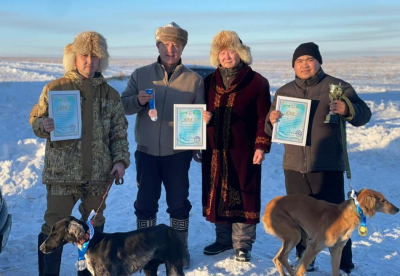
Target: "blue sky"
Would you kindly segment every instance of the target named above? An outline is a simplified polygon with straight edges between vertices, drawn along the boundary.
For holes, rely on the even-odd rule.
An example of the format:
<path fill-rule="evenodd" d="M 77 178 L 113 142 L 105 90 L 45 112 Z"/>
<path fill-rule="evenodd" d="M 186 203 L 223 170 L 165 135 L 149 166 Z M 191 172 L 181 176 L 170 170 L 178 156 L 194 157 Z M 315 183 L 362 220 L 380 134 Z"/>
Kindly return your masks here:
<path fill-rule="evenodd" d="M 71 43 L 76 35 L 85 30 L 93 30 L 102 34 L 107 40 L 111 57 L 150 58 L 157 56 L 154 36 L 156 28 L 174 21 L 189 32 L 189 41 L 183 53 L 183 58 L 195 58 L 208 59 L 212 37 L 223 29 L 236 31 L 244 43 L 250 47 L 254 58 L 271 59 L 291 59 L 294 50 L 300 43 L 312 41 L 319 45 L 323 58 L 342 58 L 356 56 L 384 56 L 400 54 L 400 0 L 377 1 L 363 0 L 308 1 L 268 0 L 245 1 L 205 0 L 198 1 L 184 0 L 167 1 L 149 0 L 94 1 L 76 0 L 51 1 L 47 0 L 0 0 L 0 57 L 62 57 L 63 49 L 67 43 Z"/>

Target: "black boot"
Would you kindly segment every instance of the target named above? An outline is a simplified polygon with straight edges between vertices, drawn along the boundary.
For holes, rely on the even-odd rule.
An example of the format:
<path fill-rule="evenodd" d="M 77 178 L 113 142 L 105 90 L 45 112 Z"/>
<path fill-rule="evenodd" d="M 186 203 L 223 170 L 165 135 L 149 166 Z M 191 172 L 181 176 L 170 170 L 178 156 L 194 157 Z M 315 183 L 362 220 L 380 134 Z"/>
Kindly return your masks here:
<path fill-rule="evenodd" d="M 343 271 L 347 273 L 351 273 L 351 272 L 355 267 L 354 263 L 352 261 L 352 243 L 351 239 L 349 239 L 343 249 L 342 252 L 340 264 L 340 269 Z"/>
<path fill-rule="evenodd" d="M 188 248 L 188 232 L 189 218 L 183 219 L 170 218 L 170 223 L 171 227 L 175 229 L 177 232 L 179 237 L 183 244 L 183 268 L 187 270 L 190 266 L 190 254 Z"/>
<path fill-rule="evenodd" d="M 47 235 L 40 233 L 38 237 L 38 264 L 39 276 L 59 276 L 60 270 L 62 252 L 64 247 L 60 247 L 55 250 L 51 253 L 50 254 L 46 254 L 42 253 L 39 249 L 40 245 L 47 239 Z"/>
<path fill-rule="evenodd" d="M 39 276 L 43 276 L 44 262 L 44 256 L 45 254 L 40 251 L 40 245 L 46 240 L 47 236 L 46 234 L 40 233 L 38 236 L 38 268 Z"/>
<path fill-rule="evenodd" d="M 93 275 L 89 272 L 90 271 L 86 269 L 82 271 L 78 271 L 78 274 L 76 275 L 81 276 L 91 276 Z"/>
<path fill-rule="evenodd" d="M 190 254 L 188 250 L 188 231 L 179 231 L 181 232 L 177 232 L 179 237 L 183 244 L 183 267 L 184 269 L 188 269 L 190 266 Z"/>
<path fill-rule="evenodd" d="M 236 251 L 236 255 L 235 257 L 236 261 L 241 262 L 250 262 L 251 258 L 251 250 L 247 249 L 237 249 Z"/>
<path fill-rule="evenodd" d="M 225 251 L 228 250 L 233 249 L 232 244 L 227 244 L 227 245 L 219 243 L 220 242 L 216 241 L 215 242 L 205 247 L 203 251 L 203 254 L 208 255 L 216 255 Z"/>
<path fill-rule="evenodd" d="M 156 226 L 157 222 L 157 218 L 155 216 L 154 218 L 146 219 L 141 219 L 137 218 L 137 229 L 141 229 L 149 227 Z"/>
<path fill-rule="evenodd" d="M 203 254 L 208 255 L 216 255 L 223 252 L 227 250 L 233 249 L 232 240 L 232 224 L 226 224 L 216 223 L 215 225 L 216 241 L 209 245 L 204 248 L 203 253 Z"/>

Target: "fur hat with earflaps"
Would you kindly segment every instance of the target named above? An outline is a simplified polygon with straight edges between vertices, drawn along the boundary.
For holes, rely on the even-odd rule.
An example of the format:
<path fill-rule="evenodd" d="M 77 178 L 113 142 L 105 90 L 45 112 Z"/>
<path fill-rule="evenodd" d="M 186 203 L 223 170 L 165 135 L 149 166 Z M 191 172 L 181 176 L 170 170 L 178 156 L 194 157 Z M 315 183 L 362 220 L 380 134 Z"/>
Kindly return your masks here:
<path fill-rule="evenodd" d="M 108 68 L 109 60 L 108 62 L 109 55 L 107 49 L 107 44 L 106 40 L 103 36 L 96 32 L 92 31 L 84 31 L 76 36 L 73 43 L 67 45 L 64 50 L 63 63 L 64 68 L 66 72 L 76 69 L 75 61 L 78 54 L 86 55 L 87 54 L 92 54 L 100 58 L 99 71 L 104 72 Z"/>
<path fill-rule="evenodd" d="M 211 64 L 215 67 L 219 67 L 220 64 L 218 58 L 219 53 L 224 50 L 232 50 L 237 52 L 242 62 L 248 65 L 252 64 L 252 58 L 249 46 L 244 45 L 236 32 L 232 31 L 223 30 L 214 36 L 211 46 L 210 56 L 210 60 Z"/>
<path fill-rule="evenodd" d="M 161 42 L 171 41 L 181 45 L 184 47 L 186 46 L 188 39 L 188 32 L 180 27 L 179 25 L 174 22 L 171 22 L 166 25 L 162 27 L 157 28 L 155 36 L 156 44 L 160 43 Z"/>

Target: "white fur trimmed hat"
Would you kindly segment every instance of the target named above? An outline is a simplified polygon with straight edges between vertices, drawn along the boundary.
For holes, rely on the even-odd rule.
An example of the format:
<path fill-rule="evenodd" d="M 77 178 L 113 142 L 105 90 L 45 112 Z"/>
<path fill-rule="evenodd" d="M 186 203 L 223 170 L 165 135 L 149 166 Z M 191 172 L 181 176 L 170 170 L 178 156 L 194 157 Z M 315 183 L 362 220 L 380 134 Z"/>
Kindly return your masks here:
<path fill-rule="evenodd" d="M 156 44 L 157 44 L 164 41 L 171 41 L 181 45 L 186 46 L 186 45 L 188 41 L 188 32 L 180 27 L 179 25 L 174 22 L 171 22 L 166 25 L 162 27 L 157 28 L 155 35 Z"/>
<path fill-rule="evenodd" d="M 109 56 L 107 49 L 107 44 L 106 40 L 103 36 L 96 32 L 92 31 L 84 31 L 76 36 L 73 43 L 69 44 L 64 48 L 63 65 L 66 72 L 77 69 L 75 64 L 76 60 L 76 56 L 79 54 L 85 55 L 86 54 L 92 54 L 100 58 L 99 71 L 102 72 L 108 68 L 109 62 L 108 60 Z"/>
<path fill-rule="evenodd" d="M 210 56 L 210 60 L 211 64 L 215 67 L 219 67 L 220 63 L 218 57 L 219 53 L 224 50 L 232 50 L 237 52 L 242 62 L 248 65 L 252 64 L 252 58 L 249 46 L 244 45 L 236 32 L 232 31 L 223 30 L 214 36 L 211 46 Z"/>

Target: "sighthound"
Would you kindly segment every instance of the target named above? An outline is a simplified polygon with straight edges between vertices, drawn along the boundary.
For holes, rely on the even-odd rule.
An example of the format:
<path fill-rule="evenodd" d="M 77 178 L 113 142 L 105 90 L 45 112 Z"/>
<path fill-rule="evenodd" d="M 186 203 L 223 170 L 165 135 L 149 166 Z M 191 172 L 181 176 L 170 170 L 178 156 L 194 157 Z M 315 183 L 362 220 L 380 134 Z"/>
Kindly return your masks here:
<path fill-rule="evenodd" d="M 329 247 L 331 253 L 332 275 L 337 276 L 339 275 L 340 260 L 343 248 L 352 233 L 360 223 L 360 215 L 357 210 L 354 199 L 347 200 L 340 204 L 334 204 L 321 200 L 316 200 L 308 195 L 294 195 L 280 196 L 273 199 L 267 204 L 262 220 L 267 233 L 275 236 L 283 242 L 278 254 L 274 257 L 273 261 L 281 276 L 285 275 L 283 267 L 292 275 L 300 276 L 305 274 L 307 267 L 320 251 L 327 247 Z M 391 203 L 379 192 L 369 189 L 363 189 L 357 193 L 357 200 L 364 216 L 372 217 L 378 212 L 394 215 L 400 210 Z M 288 258 L 290 252 L 300 241 L 303 234 L 303 240 L 307 240 L 307 248 L 296 270 L 289 265 Z"/>
<path fill-rule="evenodd" d="M 160 264 L 165 263 L 166 269 L 166 274 L 170 276 L 183 276 L 183 244 L 175 230 L 163 224 L 156 226 L 129 232 L 105 233 L 95 231 L 93 236 L 89 242 L 85 257 L 88 269 L 93 276 L 130 275 L 142 269 L 143 269 L 146 276 L 157 276 L 157 269 Z M 48 237 L 40 246 L 40 250 L 46 254 L 50 253 L 58 247 L 62 246 L 67 243 L 71 243 L 79 245 L 88 240 L 89 225 L 71 216 L 58 221 L 53 227 Z"/>

